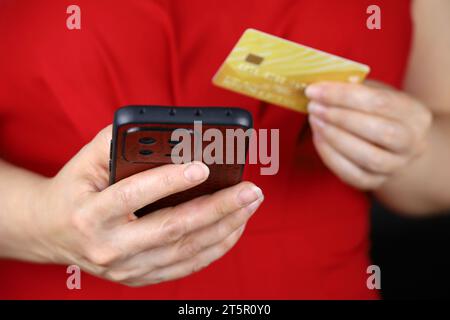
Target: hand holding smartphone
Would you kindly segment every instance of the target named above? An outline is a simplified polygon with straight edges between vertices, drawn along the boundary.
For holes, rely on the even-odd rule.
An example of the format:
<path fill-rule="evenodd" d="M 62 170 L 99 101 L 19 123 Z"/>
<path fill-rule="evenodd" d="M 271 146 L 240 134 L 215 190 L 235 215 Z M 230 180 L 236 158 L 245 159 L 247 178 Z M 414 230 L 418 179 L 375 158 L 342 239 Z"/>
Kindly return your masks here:
<path fill-rule="evenodd" d="M 213 129 L 220 131 L 223 137 L 227 136 L 225 131 L 239 129 L 246 130 L 252 128 L 252 118 L 250 112 L 238 108 L 216 107 L 172 107 L 150 106 L 130 106 L 119 109 L 115 114 L 110 157 L 110 185 L 139 172 L 174 162 L 174 148 L 183 141 L 172 139 L 173 132 L 181 129 L 192 135 L 192 142 L 196 139 L 195 135 L 200 133 L 196 130 L 195 123 L 201 122 L 202 130 Z M 171 207 L 203 195 L 212 193 L 239 183 L 242 178 L 245 163 L 239 162 L 225 162 L 209 164 L 210 174 L 207 180 L 194 188 L 163 198 L 139 210 L 135 213 L 138 217 L 162 208 Z M 200 153 L 206 148 L 209 142 L 201 139 Z M 246 150 L 241 150 L 246 155 L 248 147 L 248 138 L 243 146 L 235 146 Z M 224 147 L 220 149 L 224 152 L 221 159 L 226 159 L 229 148 Z M 195 154 L 194 145 L 192 145 L 189 159 L 194 160 Z M 186 155 L 182 155 L 184 159 Z"/>

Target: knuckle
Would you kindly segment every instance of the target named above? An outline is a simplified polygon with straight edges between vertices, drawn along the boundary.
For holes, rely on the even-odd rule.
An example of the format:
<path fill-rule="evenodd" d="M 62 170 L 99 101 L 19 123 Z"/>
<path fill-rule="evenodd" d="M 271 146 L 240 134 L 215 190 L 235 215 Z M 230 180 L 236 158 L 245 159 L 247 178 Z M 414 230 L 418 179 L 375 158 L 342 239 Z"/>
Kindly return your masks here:
<path fill-rule="evenodd" d="M 227 207 L 224 201 L 222 200 L 218 200 L 220 201 L 215 201 L 213 205 L 213 210 L 217 216 L 222 217 L 226 216 L 229 212 L 229 210 L 227 210 Z"/>
<path fill-rule="evenodd" d="M 332 83 L 334 84 L 330 84 L 326 85 L 327 90 L 324 90 L 321 95 L 321 98 L 326 101 L 338 100 L 339 101 L 346 101 L 350 98 L 351 92 L 350 87 L 348 84 L 340 83 Z"/>
<path fill-rule="evenodd" d="M 326 140 L 327 141 L 332 145 L 339 145 L 342 143 L 342 139 L 344 135 L 342 130 L 337 128 L 333 126 L 326 126 L 322 128 L 322 133 Z"/>
<path fill-rule="evenodd" d="M 166 173 L 161 176 L 160 181 L 162 188 L 169 189 L 174 185 L 175 181 L 175 180 L 174 176 L 168 173 Z"/>
<path fill-rule="evenodd" d="M 405 127 L 403 130 L 399 130 L 395 140 L 392 141 L 396 141 L 397 147 L 398 150 L 403 152 L 406 151 L 412 147 L 415 136 L 415 135 L 412 129 L 408 128 Z"/>
<path fill-rule="evenodd" d="M 70 215 L 69 222 L 70 226 L 74 229 L 80 232 L 85 233 L 86 230 L 89 225 L 89 223 L 87 223 L 85 215 L 78 211 L 76 211 Z"/>
<path fill-rule="evenodd" d="M 387 90 L 383 90 L 369 89 L 368 97 L 369 95 L 372 101 L 371 105 L 373 110 L 377 109 L 383 112 L 385 109 L 389 109 L 390 104 L 392 97 L 392 93 Z"/>
<path fill-rule="evenodd" d="M 181 256 L 187 258 L 192 257 L 199 253 L 203 248 L 203 245 L 198 241 L 193 240 L 189 240 L 182 244 L 180 248 Z"/>
<path fill-rule="evenodd" d="M 218 229 L 217 236 L 223 238 L 229 235 L 230 234 L 245 222 L 246 220 L 244 219 L 245 215 L 240 214 L 227 221 L 221 221 L 218 226 Z"/>
<path fill-rule="evenodd" d="M 381 139 L 382 143 L 396 150 L 401 152 L 407 150 L 411 144 L 412 140 L 413 132 L 406 127 L 402 125 L 396 124 L 390 124 L 383 128 L 383 134 L 381 135 Z"/>
<path fill-rule="evenodd" d="M 95 219 L 91 219 L 91 215 L 86 212 L 87 211 L 81 210 L 77 210 L 71 214 L 69 218 L 69 224 L 71 229 L 75 231 L 85 239 L 92 239 L 95 235 L 94 229 L 97 222 Z"/>
<path fill-rule="evenodd" d="M 134 198 L 134 193 L 129 187 L 125 186 L 120 188 L 119 188 L 114 191 L 113 197 L 118 200 L 122 207 L 126 208 L 130 208 Z"/>
<path fill-rule="evenodd" d="M 342 110 L 337 110 L 334 108 L 329 108 L 325 114 L 324 113 L 324 118 L 325 120 L 335 124 L 342 127 L 347 127 L 349 122 L 349 117 L 345 117 L 345 110 L 343 113 Z"/>
<path fill-rule="evenodd" d="M 165 243 L 172 243 L 178 241 L 185 235 L 187 226 L 183 223 L 181 223 L 173 218 L 169 218 L 163 225 L 162 230 L 162 241 Z"/>
<path fill-rule="evenodd" d="M 388 168 L 387 167 L 387 162 L 384 156 L 378 152 L 374 152 L 370 155 L 368 163 L 368 169 L 372 171 L 373 172 L 386 172 Z"/>
<path fill-rule="evenodd" d="M 111 248 L 103 247 L 93 247 L 95 248 L 88 249 L 86 253 L 86 256 L 89 261 L 95 265 L 105 267 L 110 265 L 116 261 L 120 259 L 120 253 L 116 250 Z"/>
<path fill-rule="evenodd" d="M 389 124 L 384 127 L 382 136 L 384 141 L 390 143 L 391 143 L 397 139 L 401 134 L 398 126 L 393 124 Z"/>

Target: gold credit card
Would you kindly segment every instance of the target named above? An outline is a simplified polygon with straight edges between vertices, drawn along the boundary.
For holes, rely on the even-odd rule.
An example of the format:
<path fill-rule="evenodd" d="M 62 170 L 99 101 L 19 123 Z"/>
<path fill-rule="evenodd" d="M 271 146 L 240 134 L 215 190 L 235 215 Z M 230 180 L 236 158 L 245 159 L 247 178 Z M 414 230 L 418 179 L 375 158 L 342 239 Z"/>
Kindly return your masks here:
<path fill-rule="evenodd" d="M 369 66 L 346 59 L 295 43 L 254 29 L 247 29 L 241 37 L 214 77 L 212 82 L 218 86 L 270 103 L 285 107 L 297 111 L 306 112 L 308 101 L 304 94 L 304 90 L 309 84 L 324 81 L 335 81 L 357 83 L 362 82 L 371 70 Z"/>

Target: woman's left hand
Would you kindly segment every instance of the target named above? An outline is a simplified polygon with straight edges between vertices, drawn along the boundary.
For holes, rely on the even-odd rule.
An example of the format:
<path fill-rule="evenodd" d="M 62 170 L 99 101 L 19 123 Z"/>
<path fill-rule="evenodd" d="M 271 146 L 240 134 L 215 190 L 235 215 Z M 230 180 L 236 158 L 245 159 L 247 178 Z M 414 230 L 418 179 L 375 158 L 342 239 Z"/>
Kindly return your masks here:
<path fill-rule="evenodd" d="M 404 93 L 394 90 L 358 84 L 334 83 L 320 83 L 308 86 L 306 94 L 311 101 L 308 107 L 310 114 L 309 120 L 313 131 L 314 141 L 317 150 L 327 167 L 331 170 L 345 182 L 357 188 L 364 190 L 376 190 L 390 177 L 403 168 L 415 158 L 423 153 L 425 149 L 428 131 L 432 122 L 431 112 L 422 104 L 418 101 Z"/>

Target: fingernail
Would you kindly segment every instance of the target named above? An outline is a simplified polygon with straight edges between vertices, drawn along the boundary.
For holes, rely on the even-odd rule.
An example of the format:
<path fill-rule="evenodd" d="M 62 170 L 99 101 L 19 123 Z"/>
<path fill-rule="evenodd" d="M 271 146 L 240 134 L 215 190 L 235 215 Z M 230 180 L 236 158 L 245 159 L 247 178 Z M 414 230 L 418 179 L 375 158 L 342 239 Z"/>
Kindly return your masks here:
<path fill-rule="evenodd" d="M 247 212 L 251 215 L 256 212 L 256 211 L 259 207 L 263 201 L 263 197 L 261 197 L 261 198 L 255 201 L 246 207 Z"/>
<path fill-rule="evenodd" d="M 193 162 L 188 165 L 184 171 L 184 174 L 186 179 L 192 182 L 197 182 L 206 179 L 209 174 L 209 170 L 207 166 L 199 162 Z"/>
<path fill-rule="evenodd" d="M 320 119 L 315 116 L 310 116 L 310 122 L 313 127 L 324 128 L 326 125 L 326 123 Z"/>
<path fill-rule="evenodd" d="M 307 87 L 305 91 L 305 95 L 310 99 L 316 99 L 320 97 L 322 93 L 323 90 L 322 87 L 321 87 L 317 85 L 311 85 Z"/>
<path fill-rule="evenodd" d="M 324 115 L 326 111 L 326 107 L 318 102 L 312 101 L 308 103 L 308 109 L 309 113 L 320 116 Z"/>
<path fill-rule="evenodd" d="M 241 190 L 239 194 L 238 195 L 238 199 L 241 206 L 244 207 L 251 204 L 257 200 L 262 198 L 263 194 L 261 189 L 253 185 L 254 186 L 248 187 L 244 188 L 246 189 Z"/>

